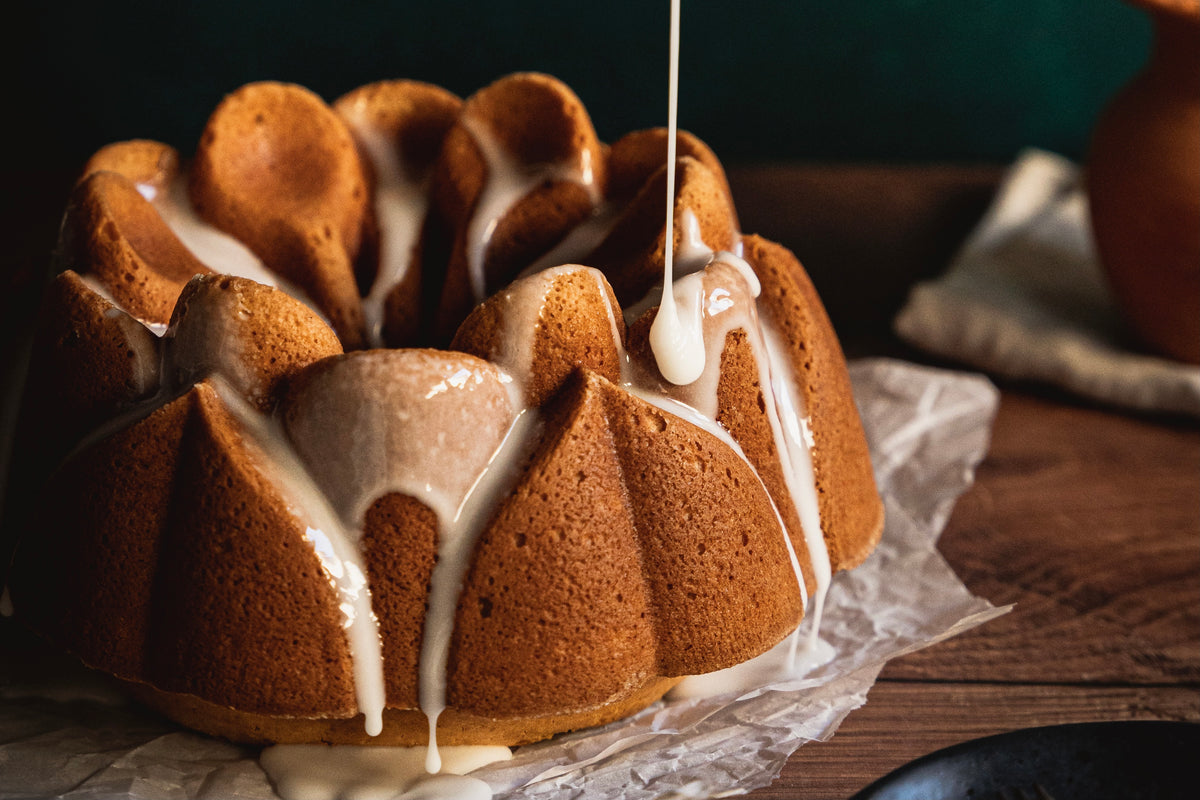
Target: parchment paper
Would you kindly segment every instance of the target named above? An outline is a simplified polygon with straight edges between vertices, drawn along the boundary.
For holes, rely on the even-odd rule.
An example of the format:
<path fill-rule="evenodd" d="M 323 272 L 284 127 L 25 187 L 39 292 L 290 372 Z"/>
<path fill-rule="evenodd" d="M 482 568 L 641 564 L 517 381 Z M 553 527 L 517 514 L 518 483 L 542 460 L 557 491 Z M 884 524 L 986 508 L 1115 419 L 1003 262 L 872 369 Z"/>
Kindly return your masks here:
<path fill-rule="evenodd" d="M 499 798 L 694 798 L 741 794 L 770 783 L 793 752 L 807 741 L 829 739 L 845 716 L 866 701 L 868 691 L 887 660 L 937 642 L 1006 612 L 969 593 L 935 549 L 936 541 L 957 498 L 971 483 L 975 467 L 985 454 L 998 392 L 985 378 L 886 360 L 852 363 L 851 371 L 888 516 L 881 544 L 864 565 L 834 578 L 820 635 L 836 649 L 836 658 L 803 679 L 767 686 L 740 696 L 660 703 L 632 718 L 517 750 L 514 759 L 473 773 L 491 783 Z M 275 796 L 254 751 L 180 730 L 127 702 L 97 678 L 52 660 L 0 665 L 0 800 L 41 797 L 94 798 L 266 800 Z"/>

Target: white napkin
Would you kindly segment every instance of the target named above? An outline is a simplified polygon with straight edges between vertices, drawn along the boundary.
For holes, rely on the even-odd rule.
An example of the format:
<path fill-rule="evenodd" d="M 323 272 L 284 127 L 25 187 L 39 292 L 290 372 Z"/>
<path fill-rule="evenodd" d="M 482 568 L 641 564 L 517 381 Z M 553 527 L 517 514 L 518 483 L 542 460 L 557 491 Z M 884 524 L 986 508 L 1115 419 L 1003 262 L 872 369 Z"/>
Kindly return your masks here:
<path fill-rule="evenodd" d="M 916 286 L 894 322 L 896 332 L 908 342 L 933 353 L 983 369 L 998 376 L 1050 384 L 1099 402 L 1125 408 L 1200 416 L 1200 368 L 1135 352 L 1099 265 L 1092 240 L 1080 168 L 1060 156 L 1035 149 L 1022 153 L 1002 183 L 993 205 L 941 278 Z"/>

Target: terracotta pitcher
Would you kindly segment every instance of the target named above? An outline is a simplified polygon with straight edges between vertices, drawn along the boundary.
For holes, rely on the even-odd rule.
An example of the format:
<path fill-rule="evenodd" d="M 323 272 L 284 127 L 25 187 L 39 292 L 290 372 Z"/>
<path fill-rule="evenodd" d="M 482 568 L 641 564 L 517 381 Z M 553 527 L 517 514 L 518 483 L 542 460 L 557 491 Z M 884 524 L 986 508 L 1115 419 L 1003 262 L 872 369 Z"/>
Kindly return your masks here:
<path fill-rule="evenodd" d="M 1153 48 L 1146 66 L 1111 101 L 1097 122 L 1087 163 L 1088 188 L 1094 234 L 1100 258 L 1118 300 L 1133 329 L 1153 351 L 1192 363 L 1200 363 L 1200 0 L 1128 0 L 1151 15 L 1155 31 Z"/>

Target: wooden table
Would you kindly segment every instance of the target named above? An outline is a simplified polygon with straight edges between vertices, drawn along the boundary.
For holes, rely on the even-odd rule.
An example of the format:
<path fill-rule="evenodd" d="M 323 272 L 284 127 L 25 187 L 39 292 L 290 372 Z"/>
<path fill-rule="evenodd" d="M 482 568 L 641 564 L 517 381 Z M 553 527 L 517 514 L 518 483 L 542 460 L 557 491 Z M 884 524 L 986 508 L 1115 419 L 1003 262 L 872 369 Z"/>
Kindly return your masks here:
<path fill-rule="evenodd" d="M 961 741 L 1029 726 L 1093 720 L 1160 719 L 1200 720 L 1200 431 L 1194 423 L 1113 413 L 1032 387 L 1004 386 L 991 448 L 972 489 L 960 500 L 940 542 L 941 551 L 969 588 L 997 605 L 1015 603 L 1012 613 L 953 639 L 888 664 L 864 707 L 850 714 L 831 741 L 806 745 L 789 761 L 777 783 L 752 795 L 756 798 L 843 798 L 913 758 Z M 744 228 L 784 242 L 802 256 L 821 291 L 850 355 L 884 354 L 931 361 L 897 343 L 888 324 L 912 282 L 937 273 L 989 202 L 1001 171 L 994 167 L 851 167 L 800 165 L 733 170 L 731 177 Z M 48 252 L 66 188 L 61 177 L 34 173 L 6 178 L 3 221 L 8 248 L 4 284 L 6 329 L 19 322 L 26 307 L 13 302 Z"/>
<path fill-rule="evenodd" d="M 1200 721 L 1200 431 L 1194 423 L 1113 413 L 1043 389 L 1004 384 L 990 449 L 972 488 L 960 500 L 939 542 L 940 550 L 970 590 L 997 605 L 1016 604 L 1011 613 L 960 636 L 889 663 L 863 707 L 850 714 L 830 741 L 802 746 L 773 785 L 749 795 L 755 798 L 844 798 L 914 758 L 965 740 L 1027 727 L 1086 721 L 1149 719 Z M 992 168 L 800 167 L 737 171 L 731 177 L 744 224 L 791 246 L 806 261 L 852 356 L 879 353 L 932 361 L 892 340 L 886 326 L 912 282 L 939 270 L 988 202 L 999 172 Z M 865 299 L 852 296 L 866 285 Z"/>

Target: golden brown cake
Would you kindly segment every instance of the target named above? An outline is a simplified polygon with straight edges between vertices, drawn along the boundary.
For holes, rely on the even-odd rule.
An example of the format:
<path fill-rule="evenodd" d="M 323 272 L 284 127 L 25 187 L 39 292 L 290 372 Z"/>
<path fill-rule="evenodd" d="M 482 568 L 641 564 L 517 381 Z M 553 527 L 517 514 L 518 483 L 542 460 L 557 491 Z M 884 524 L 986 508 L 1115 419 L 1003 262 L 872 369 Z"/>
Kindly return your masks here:
<path fill-rule="evenodd" d="M 371 84 L 328 104 L 300 86 L 255 83 L 232 94 L 214 111 L 192 158 L 148 140 L 109 145 L 91 158 L 68 204 L 55 276 L 42 306 L 16 449 L 23 471 L 18 543 L 6 581 L 18 619 L 183 724 L 237 741 L 425 744 L 434 719 L 440 743 L 519 744 L 622 717 L 658 699 L 679 677 L 730 667 L 767 651 L 797 628 L 809 596 L 822 597 L 831 572 L 861 563 L 881 533 L 882 513 L 842 354 L 816 293 L 796 258 L 781 246 L 741 233 L 721 163 L 694 135 L 679 134 L 673 228 L 676 299 L 705 345 L 702 377 L 682 387 L 663 379 L 651 331 L 663 283 L 667 133 L 655 129 L 600 143 L 582 104 L 566 86 L 542 74 L 513 74 L 465 99 L 410 80 Z"/>

